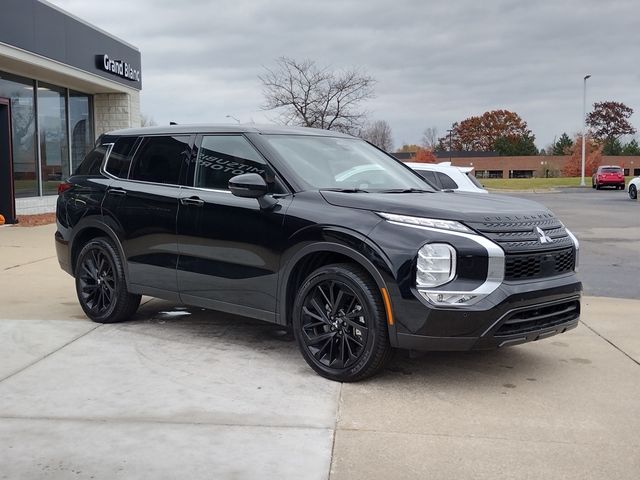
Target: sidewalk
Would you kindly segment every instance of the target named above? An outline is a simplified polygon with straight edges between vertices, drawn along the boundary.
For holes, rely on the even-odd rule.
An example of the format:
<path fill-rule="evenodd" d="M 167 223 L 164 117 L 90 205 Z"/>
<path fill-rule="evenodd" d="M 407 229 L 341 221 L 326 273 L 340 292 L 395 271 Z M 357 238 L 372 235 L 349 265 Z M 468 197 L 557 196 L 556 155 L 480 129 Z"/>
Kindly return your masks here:
<path fill-rule="evenodd" d="M 400 353 L 385 373 L 364 383 L 342 385 L 319 378 L 304 363 L 293 343 L 280 336 L 273 326 L 252 320 L 150 300 L 142 306 L 133 321 L 115 325 L 97 325 L 85 319 L 75 297 L 73 279 L 58 268 L 53 247 L 53 226 L 28 228 L 0 227 L 0 451 L 0 478 L 108 479 L 121 478 L 289 478 L 293 479 L 462 478 L 637 479 L 640 475 L 640 330 L 640 301 L 584 297 L 582 324 L 570 333 L 534 343 L 493 352 L 431 353 L 413 360 Z"/>

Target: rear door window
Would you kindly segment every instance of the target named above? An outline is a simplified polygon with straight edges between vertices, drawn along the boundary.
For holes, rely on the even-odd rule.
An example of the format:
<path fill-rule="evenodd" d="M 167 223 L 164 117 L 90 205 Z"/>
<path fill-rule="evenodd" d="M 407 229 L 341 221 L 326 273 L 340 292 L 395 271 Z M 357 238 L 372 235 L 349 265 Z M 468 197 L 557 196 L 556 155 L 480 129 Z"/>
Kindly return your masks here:
<path fill-rule="evenodd" d="M 104 159 L 108 146 L 106 145 L 100 145 L 88 153 L 84 159 L 76 169 L 73 175 L 78 175 L 93 176 L 100 175 L 100 168 Z"/>
<path fill-rule="evenodd" d="M 190 154 L 189 141 L 190 137 L 186 135 L 179 136 L 162 136 L 144 137 L 139 146 L 130 172 L 129 179 L 162 184 L 178 185 L 182 166 L 188 159 Z"/>
<path fill-rule="evenodd" d="M 460 188 L 457 184 L 451 177 L 446 174 L 442 172 L 435 172 L 442 186 L 442 189 L 450 190 L 454 190 Z"/>
<path fill-rule="evenodd" d="M 139 137 L 121 137 L 116 140 L 108 158 L 105 170 L 112 175 L 124 179 L 128 178 L 129 169 L 134 151 L 134 147 Z"/>
<path fill-rule="evenodd" d="M 426 181 L 437 189 L 441 189 L 442 188 L 438 179 L 433 171 L 422 170 L 418 170 L 418 172 Z"/>

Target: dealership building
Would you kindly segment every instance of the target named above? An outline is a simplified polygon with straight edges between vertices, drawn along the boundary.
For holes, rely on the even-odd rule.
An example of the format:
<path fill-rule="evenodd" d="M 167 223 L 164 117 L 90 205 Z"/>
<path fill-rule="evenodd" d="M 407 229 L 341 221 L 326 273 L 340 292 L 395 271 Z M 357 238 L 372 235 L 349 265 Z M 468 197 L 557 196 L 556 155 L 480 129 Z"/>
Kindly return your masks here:
<path fill-rule="evenodd" d="M 142 87 L 141 56 L 137 48 L 77 18 L 47 2 L 39 0 L 3 0 L 3 11 L 0 17 L 0 212 L 10 224 L 17 215 L 49 212 L 54 210 L 58 184 L 69 176 L 93 145 L 100 134 L 110 130 L 140 125 L 139 93 Z"/>

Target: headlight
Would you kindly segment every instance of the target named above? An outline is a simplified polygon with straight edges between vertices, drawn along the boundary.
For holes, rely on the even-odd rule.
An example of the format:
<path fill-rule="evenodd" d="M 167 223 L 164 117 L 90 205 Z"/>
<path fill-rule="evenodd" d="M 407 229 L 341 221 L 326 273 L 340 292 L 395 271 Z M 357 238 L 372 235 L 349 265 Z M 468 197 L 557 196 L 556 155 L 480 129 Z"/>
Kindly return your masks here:
<path fill-rule="evenodd" d="M 475 232 L 464 225 L 456 221 L 444 220 L 393 214 L 390 213 L 378 212 L 380 216 L 391 222 L 408 225 L 413 225 L 438 229 L 445 230 L 469 233 L 473 234 Z"/>
<path fill-rule="evenodd" d="M 418 252 L 416 278 L 416 284 L 418 288 L 430 288 L 439 286 L 447 283 L 452 280 L 456 272 L 456 252 L 454 248 L 447 244 L 437 243 L 423 245 Z"/>

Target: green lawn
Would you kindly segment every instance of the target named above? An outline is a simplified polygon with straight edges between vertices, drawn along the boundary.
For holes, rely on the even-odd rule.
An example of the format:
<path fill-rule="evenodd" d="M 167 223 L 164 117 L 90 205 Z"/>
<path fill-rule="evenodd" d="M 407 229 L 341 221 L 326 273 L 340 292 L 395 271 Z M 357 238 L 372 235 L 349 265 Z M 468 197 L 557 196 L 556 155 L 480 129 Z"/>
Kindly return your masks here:
<path fill-rule="evenodd" d="M 487 188 L 492 189 L 515 190 L 520 190 L 549 189 L 559 187 L 580 187 L 580 177 L 561 177 L 559 178 L 538 178 L 516 179 L 477 179 Z M 585 183 L 588 188 L 591 188 L 591 177 L 585 177 Z M 625 177 L 625 183 L 627 183 L 632 177 Z"/>

